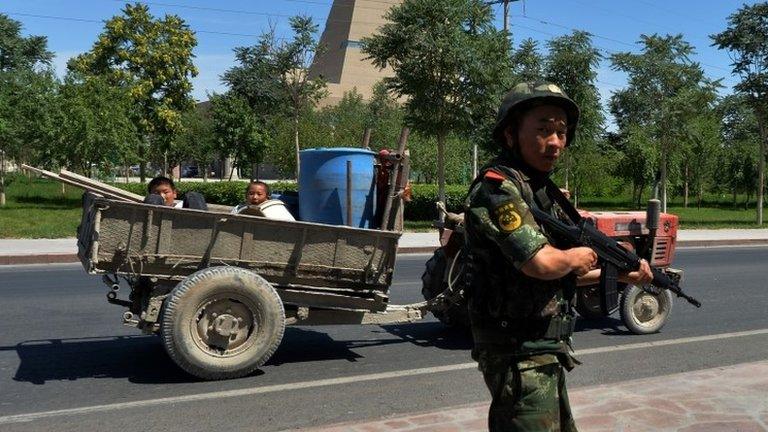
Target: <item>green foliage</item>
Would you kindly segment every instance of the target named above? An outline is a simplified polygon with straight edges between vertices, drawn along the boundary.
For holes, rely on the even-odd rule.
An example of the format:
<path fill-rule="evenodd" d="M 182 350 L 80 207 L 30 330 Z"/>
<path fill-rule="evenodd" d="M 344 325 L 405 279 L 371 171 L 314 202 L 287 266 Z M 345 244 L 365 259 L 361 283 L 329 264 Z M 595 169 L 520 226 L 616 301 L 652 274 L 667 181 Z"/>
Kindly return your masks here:
<path fill-rule="evenodd" d="M 546 79 L 560 86 L 580 107 L 580 118 L 575 141 L 568 144 L 568 148 L 559 167 L 565 171 L 566 185 L 577 202 L 581 195 L 600 193 L 610 182 L 611 167 L 615 166 L 618 156 L 608 150 L 603 143 L 604 125 L 605 121 L 596 84 L 598 67 L 602 57 L 599 52 L 592 44 L 591 35 L 582 31 L 576 31 L 571 34 L 555 38 L 548 42 L 549 52 L 545 60 L 546 70 Z"/>
<path fill-rule="evenodd" d="M 224 74 L 223 79 L 233 93 L 245 99 L 254 112 L 258 113 L 260 122 L 274 134 L 285 127 L 280 118 L 287 114 L 292 120 L 291 128 L 295 160 L 298 161 L 298 153 L 301 147 L 299 139 L 301 127 L 302 115 L 311 110 L 326 93 L 324 80 L 320 77 L 310 77 L 307 71 L 315 57 L 322 55 L 322 49 L 316 40 L 318 27 L 309 16 L 294 16 L 289 20 L 293 35 L 292 39 L 281 43 L 276 39 L 274 29 L 262 34 L 257 44 L 251 47 L 235 47 L 236 59 L 239 65 L 230 69 Z M 298 179 L 298 164 L 294 162 L 294 166 Z M 284 149 L 280 146 L 281 155 Z"/>
<path fill-rule="evenodd" d="M 197 44 L 194 33 L 182 19 L 175 15 L 167 15 L 160 20 L 152 16 L 147 5 L 138 4 L 127 4 L 120 15 L 107 20 L 104 29 L 90 51 L 71 59 L 67 67 L 83 76 L 102 76 L 109 84 L 126 89 L 136 109 L 134 121 L 140 137 L 152 137 L 153 146 L 150 150 L 160 155 L 168 151 L 182 129 L 181 119 L 182 113 L 192 108 L 191 89 L 191 78 L 197 75 L 197 70 L 192 61 L 194 48 Z M 141 147 L 138 155 L 143 158 L 145 149 Z"/>
<path fill-rule="evenodd" d="M 4 151 L 7 157 L 18 162 L 50 166 L 54 159 L 56 136 L 59 129 L 57 111 L 57 93 L 58 83 L 51 71 L 34 72 L 30 69 L 10 72 L 0 72 L 0 117 L 4 126 L 0 130 L 0 150 Z"/>
<path fill-rule="evenodd" d="M 34 36 L 22 37 L 21 34 L 22 27 L 20 22 L 14 20 L 4 14 L 0 13 L 0 72 L 4 72 L 24 70 L 32 70 L 40 66 L 49 66 L 54 54 L 47 50 L 47 38 L 44 36 Z"/>
<path fill-rule="evenodd" d="M 735 203 L 736 194 L 745 193 L 755 190 L 757 185 L 757 179 L 759 147 L 753 144 L 760 139 L 758 124 L 754 112 L 743 94 L 736 94 L 724 98 L 718 106 L 719 116 L 722 120 L 721 129 L 721 139 L 720 162 L 715 166 L 714 175 L 720 180 L 714 185 L 716 190 L 724 190 L 733 194 Z"/>
<path fill-rule="evenodd" d="M 102 77 L 90 77 L 80 80 L 69 77 L 60 88 L 58 97 L 59 109 L 56 113 L 58 130 L 53 154 L 59 165 L 68 167 L 86 174 L 90 174 L 91 164 L 95 164 L 104 169 L 134 160 L 138 137 L 136 128 L 132 121 L 133 106 L 130 98 L 126 91 L 122 88 L 109 85 Z"/>
<path fill-rule="evenodd" d="M 491 8 L 479 0 L 409 0 L 390 9 L 386 16 L 388 23 L 379 28 L 379 34 L 363 39 L 363 50 L 378 68 L 390 67 L 395 75 L 384 80 L 388 90 L 398 97 L 405 97 L 405 122 L 424 135 L 436 137 L 438 151 L 437 157 L 439 196 L 443 197 L 445 184 L 445 140 L 450 133 L 467 135 L 488 121 L 495 111 L 502 89 L 509 80 L 508 43 L 505 33 L 494 28 Z"/>
<path fill-rule="evenodd" d="M 745 4 L 736 12 L 728 17 L 728 28 L 722 32 L 711 36 L 716 46 L 720 49 L 725 49 L 730 52 L 733 63 L 733 73 L 741 75 L 742 81 L 734 87 L 739 91 L 749 96 L 750 103 L 765 106 L 768 101 L 768 57 L 768 3 L 763 2 L 750 5 Z"/>
<path fill-rule="evenodd" d="M 706 78 L 700 65 L 689 59 L 695 52 L 693 47 L 679 35 L 654 36 L 641 35 L 642 52 L 638 54 L 626 52 L 614 54 L 611 58 L 613 69 L 627 73 L 629 78 L 627 88 L 617 91 L 611 99 L 610 106 L 621 132 L 626 133 L 634 126 L 643 127 L 651 142 L 658 146 L 658 169 L 660 173 L 660 195 L 662 202 L 662 209 L 666 207 L 666 193 L 668 170 L 671 161 L 680 158 L 681 146 L 688 123 L 714 102 L 719 84 Z"/>
<path fill-rule="evenodd" d="M 412 201 L 405 204 L 405 209 L 404 216 L 406 220 L 414 221 L 421 220 L 436 220 L 439 216 L 435 205 L 439 198 L 439 191 L 437 185 L 431 184 L 412 184 Z M 464 185 L 446 185 L 446 199 L 445 197 L 446 208 L 450 211 L 459 213 L 463 211 L 464 200 L 468 191 L 468 187 Z"/>
<path fill-rule="evenodd" d="M 216 159 L 218 155 L 216 144 L 216 139 L 213 129 L 213 121 L 209 112 L 199 107 L 183 113 L 182 119 L 183 129 L 178 138 L 178 143 L 176 147 L 178 155 L 175 159 L 181 161 L 195 161 L 201 168 L 210 166 Z M 208 168 L 203 170 L 204 179 L 208 177 Z"/>
<path fill-rule="evenodd" d="M 745 5 L 728 18 L 728 28 L 724 31 L 711 37 L 718 48 L 728 50 L 733 60 L 733 73 L 741 76 L 741 81 L 735 86 L 736 90 L 746 96 L 746 100 L 753 109 L 759 129 L 758 177 L 756 194 L 758 203 L 757 222 L 761 226 L 763 217 L 762 210 L 765 176 L 765 160 L 768 141 L 768 3 L 763 2 L 751 5 Z"/>
<path fill-rule="evenodd" d="M 244 99 L 232 94 L 226 95 L 214 95 L 211 99 L 211 113 L 213 121 L 213 134 L 217 148 L 221 154 L 233 155 L 235 161 L 235 165 L 245 170 L 262 161 L 264 154 L 264 150 L 269 141 L 269 135 Z M 227 177 L 232 173 L 224 173 Z"/>
<path fill-rule="evenodd" d="M 513 69 L 513 83 L 510 83 L 510 88 L 519 83 L 539 80 L 544 74 L 544 59 L 539 51 L 537 42 L 531 38 L 527 38 L 522 41 L 518 49 L 512 53 L 511 62 Z"/>

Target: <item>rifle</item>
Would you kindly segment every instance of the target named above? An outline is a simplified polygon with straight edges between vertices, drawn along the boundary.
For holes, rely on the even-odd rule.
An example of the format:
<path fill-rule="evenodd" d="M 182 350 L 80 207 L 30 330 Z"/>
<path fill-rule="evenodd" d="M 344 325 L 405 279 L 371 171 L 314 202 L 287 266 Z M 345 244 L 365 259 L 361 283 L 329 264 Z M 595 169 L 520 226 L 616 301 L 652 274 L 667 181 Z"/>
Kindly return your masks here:
<path fill-rule="evenodd" d="M 594 250 L 602 269 L 600 283 L 603 296 L 601 300 L 603 308 L 609 310 L 617 304 L 617 290 L 618 274 L 638 270 L 641 264 L 641 260 L 635 253 L 624 248 L 615 240 L 609 237 L 600 231 L 586 219 L 582 218 L 574 225 L 567 224 L 559 220 L 535 206 L 530 206 L 531 210 L 535 219 L 554 235 L 572 246 L 585 246 Z M 701 307 L 701 303 L 694 298 L 684 293 L 678 283 L 669 277 L 663 270 L 651 267 L 653 278 L 652 285 L 659 288 L 668 290 L 697 307 Z"/>

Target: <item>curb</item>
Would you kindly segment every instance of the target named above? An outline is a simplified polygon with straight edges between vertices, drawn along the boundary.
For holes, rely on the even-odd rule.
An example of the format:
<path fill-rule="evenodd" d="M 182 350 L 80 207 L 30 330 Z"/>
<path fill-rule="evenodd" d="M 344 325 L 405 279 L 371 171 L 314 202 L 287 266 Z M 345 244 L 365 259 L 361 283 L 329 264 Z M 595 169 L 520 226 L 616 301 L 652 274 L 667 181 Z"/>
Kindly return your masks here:
<path fill-rule="evenodd" d="M 48 254 L 1 255 L 0 256 L 0 265 L 51 264 L 80 262 L 77 254 L 67 253 L 50 253 Z M 729 246 L 768 245 L 768 239 L 729 239 L 727 240 L 698 240 L 680 241 L 676 243 L 676 248 L 687 247 Z M 437 246 L 421 246 L 417 247 L 404 247 L 398 248 L 398 255 L 433 253 L 437 248 Z"/>
<path fill-rule="evenodd" d="M 64 253 L 60 253 L 56 254 L 37 254 L 15 255 L 0 255 L 0 265 L 13 265 L 38 264 L 74 263 L 75 262 L 79 262 L 78 254 Z"/>

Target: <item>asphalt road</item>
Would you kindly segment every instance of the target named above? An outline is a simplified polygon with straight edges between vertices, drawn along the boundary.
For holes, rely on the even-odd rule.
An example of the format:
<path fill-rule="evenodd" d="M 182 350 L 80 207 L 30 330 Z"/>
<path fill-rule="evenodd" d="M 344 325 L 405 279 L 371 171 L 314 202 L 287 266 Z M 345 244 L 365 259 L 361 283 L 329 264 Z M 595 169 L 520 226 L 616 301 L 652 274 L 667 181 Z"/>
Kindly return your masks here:
<path fill-rule="evenodd" d="M 121 308 L 105 303 L 106 288 L 97 277 L 87 276 L 78 265 L 54 265 L 46 266 L 0 267 L 0 431 L 97 431 L 134 429 L 180 431 L 275 431 L 433 409 L 490 399 L 469 356 L 470 340 L 465 334 L 449 331 L 432 319 L 409 325 L 370 326 L 289 327 L 279 350 L 265 367 L 251 377 L 221 382 L 201 382 L 179 370 L 166 355 L 158 338 L 142 335 L 120 325 Z M 628 334 L 616 317 L 580 323 L 574 341 L 584 364 L 568 375 L 569 386 L 578 387 L 768 359 L 768 299 L 766 269 L 767 247 L 679 249 L 675 266 L 685 269 L 684 288 L 705 304 L 698 310 L 678 300 L 666 327 L 658 334 L 642 336 Z M 420 278 L 427 255 L 411 255 L 398 259 L 391 303 L 419 301 Z"/>

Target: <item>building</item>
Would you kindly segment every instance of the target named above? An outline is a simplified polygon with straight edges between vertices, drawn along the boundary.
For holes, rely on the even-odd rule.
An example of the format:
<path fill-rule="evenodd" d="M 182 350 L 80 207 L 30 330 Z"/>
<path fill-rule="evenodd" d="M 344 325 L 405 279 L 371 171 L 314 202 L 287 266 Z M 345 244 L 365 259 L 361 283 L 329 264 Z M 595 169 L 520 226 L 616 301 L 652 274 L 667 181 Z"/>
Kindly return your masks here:
<path fill-rule="evenodd" d="M 387 69 L 379 70 L 370 61 L 364 60 L 365 55 L 361 51 L 361 38 L 375 34 L 380 26 L 387 22 L 383 17 L 391 7 L 400 4 L 404 0 L 334 0 L 326 22 L 326 26 L 321 36 L 320 44 L 325 47 L 325 52 L 316 59 L 310 69 L 311 77 L 323 76 L 328 84 L 328 97 L 322 101 L 321 105 L 335 104 L 342 98 L 344 93 L 355 89 L 366 99 L 371 98 L 373 86 L 389 73 Z"/>

